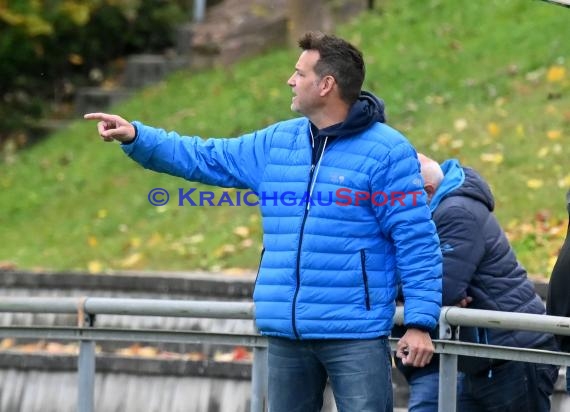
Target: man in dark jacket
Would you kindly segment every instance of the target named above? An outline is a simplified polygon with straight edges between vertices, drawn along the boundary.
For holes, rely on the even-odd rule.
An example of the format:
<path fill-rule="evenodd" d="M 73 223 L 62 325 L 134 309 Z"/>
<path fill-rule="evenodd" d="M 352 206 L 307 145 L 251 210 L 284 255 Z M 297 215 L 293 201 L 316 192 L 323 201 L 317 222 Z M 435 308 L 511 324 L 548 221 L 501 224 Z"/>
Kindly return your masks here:
<path fill-rule="evenodd" d="M 560 251 L 555 265 L 552 272 L 549 284 L 547 303 L 547 311 L 548 315 L 570 317 L 570 189 L 566 197 L 567 209 L 569 217 L 568 227 L 565 241 Z M 570 352 L 570 336 L 558 336 L 558 340 L 561 350 L 565 352 Z M 570 368 L 567 368 L 566 376 L 567 380 L 567 391 L 570 392 Z"/>
<path fill-rule="evenodd" d="M 538 314 L 545 314 L 545 308 L 527 275 L 525 269 L 520 265 L 506 236 L 493 213 L 494 201 L 490 188 L 480 175 L 472 169 L 463 167 L 454 158 L 446 161 L 441 165 L 420 153 L 421 172 L 433 219 L 437 227 L 443 258 L 443 291 L 442 304 L 446 306 L 459 305 L 479 309 Z M 549 397 L 558 374 L 558 366 L 476 358 L 464 359 L 465 373 L 460 375 L 460 390 L 458 394 L 458 410 L 462 412 L 507 411 L 526 411 L 541 412 L 550 410 Z M 432 364 L 423 369 L 400 367 L 410 383 L 410 412 L 437 411 L 438 377 L 438 360 L 432 360 Z M 496 329 L 478 329 L 475 334 L 480 342 L 496 345 L 557 350 L 553 335 L 542 333 Z"/>

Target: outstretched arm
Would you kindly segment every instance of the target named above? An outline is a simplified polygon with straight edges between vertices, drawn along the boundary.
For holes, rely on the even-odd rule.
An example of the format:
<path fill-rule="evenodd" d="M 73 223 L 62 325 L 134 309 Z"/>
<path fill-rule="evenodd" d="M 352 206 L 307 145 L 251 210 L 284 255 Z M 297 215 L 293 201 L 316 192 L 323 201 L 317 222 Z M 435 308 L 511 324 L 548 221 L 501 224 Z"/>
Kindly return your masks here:
<path fill-rule="evenodd" d="M 249 188 L 256 190 L 263 174 L 272 137 L 278 124 L 235 138 L 213 138 L 205 140 L 197 136 L 182 136 L 174 131 L 168 132 L 164 130 L 148 126 L 136 121 L 132 123 L 117 115 L 102 113 L 90 113 L 83 116 L 89 120 L 97 120 L 98 132 L 104 141 L 116 140 L 122 143 L 121 149 L 132 159 L 145 168 L 159 172 L 206 184 L 224 187 Z"/>
<path fill-rule="evenodd" d="M 136 136 L 136 129 L 130 122 L 117 115 L 102 113 L 90 113 L 84 115 L 84 118 L 88 120 L 98 120 L 97 127 L 100 135 L 104 141 L 109 142 L 116 140 L 122 143 L 129 143 L 133 141 Z"/>

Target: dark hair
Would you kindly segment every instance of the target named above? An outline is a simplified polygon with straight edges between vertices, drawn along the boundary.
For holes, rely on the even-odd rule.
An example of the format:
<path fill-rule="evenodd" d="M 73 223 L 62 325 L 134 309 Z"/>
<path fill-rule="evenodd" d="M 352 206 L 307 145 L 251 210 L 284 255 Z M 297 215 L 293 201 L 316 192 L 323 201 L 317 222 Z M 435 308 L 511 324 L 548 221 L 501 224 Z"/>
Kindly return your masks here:
<path fill-rule="evenodd" d="M 359 97 L 364 80 L 365 74 L 365 67 L 362 54 L 356 47 L 344 40 L 332 35 L 327 35 L 323 33 L 310 31 L 304 34 L 298 43 L 299 47 L 304 50 L 314 50 L 319 52 L 320 57 L 316 64 L 314 69 L 316 74 L 321 77 L 329 75 L 333 76 L 339 87 L 340 95 L 343 100 L 350 105 L 354 103 Z"/>

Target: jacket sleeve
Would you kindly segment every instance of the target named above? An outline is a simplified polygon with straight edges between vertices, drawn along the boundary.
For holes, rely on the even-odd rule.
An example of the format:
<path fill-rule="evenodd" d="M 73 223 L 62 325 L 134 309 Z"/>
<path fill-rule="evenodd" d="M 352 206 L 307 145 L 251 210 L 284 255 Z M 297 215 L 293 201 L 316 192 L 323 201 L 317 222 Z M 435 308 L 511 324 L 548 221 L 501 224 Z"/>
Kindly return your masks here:
<path fill-rule="evenodd" d="M 443 262 L 443 294 L 442 303 L 446 306 L 454 305 L 467 296 L 467 290 L 485 252 L 485 243 L 481 231 L 480 225 L 473 214 L 463 206 L 458 205 L 446 207 L 444 202 L 436 210 L 435 217 L 442 250 Z"/>
<path fill-rule="evenodd" d="M 431 213 L 426 203 L 426 196 L 423 190 L 423 182 L 419 170 L 419 164 L 413 147 L 407 143 L 400 143 L 392 149 L 375 176 L 372 186 L 373 192 L 382 191 L 387 195 L 388 201 L 384 206 L 377 206 L 375 211 L 384 236 L 393 241 L 397 268 L 404 297 L 404 322 L 406 326 L 430 330 L 435 327 L 439 319 L 441 304 L 441 290 L 442 282 L 441 255 L 437 233 L 431 217 Z"/>
<path fill-rule="evenodd" d="M 269 143 L 275 126 L 235 138 L 212 138 L 205 141 L 199 137 L 181 136 L 174 131 L 168 132 L 162 129 L 154 128 L 135 121 L 133 123 L 137 130 L 137 136 L 133 143 L 122 145 L 124 152 L 143 167 L 152 170 L 180 177 L 190 181 L 194 181 L 214 186 L 257 189 L 265 167 Z"/>

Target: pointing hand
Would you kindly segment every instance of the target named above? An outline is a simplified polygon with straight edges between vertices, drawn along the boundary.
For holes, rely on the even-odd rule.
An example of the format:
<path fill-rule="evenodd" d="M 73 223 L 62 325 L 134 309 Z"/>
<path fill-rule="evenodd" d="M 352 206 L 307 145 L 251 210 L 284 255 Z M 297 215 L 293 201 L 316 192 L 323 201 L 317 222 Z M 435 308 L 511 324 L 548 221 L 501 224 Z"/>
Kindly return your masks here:
<path fill-rule="evenodd" d="M 134 140 L 136 133 L 134 126 L 129 122 L 121 117 L 116 115 L 103 113 L 90 113 L 84 115 L 84 118 L 90 120 L 98 120 L 97 128 L 100 135 L 104 141 L 109 142 L 116 140 L 122 143 L 129 143 Z"/>

